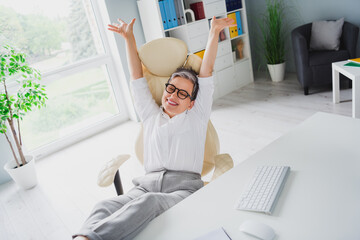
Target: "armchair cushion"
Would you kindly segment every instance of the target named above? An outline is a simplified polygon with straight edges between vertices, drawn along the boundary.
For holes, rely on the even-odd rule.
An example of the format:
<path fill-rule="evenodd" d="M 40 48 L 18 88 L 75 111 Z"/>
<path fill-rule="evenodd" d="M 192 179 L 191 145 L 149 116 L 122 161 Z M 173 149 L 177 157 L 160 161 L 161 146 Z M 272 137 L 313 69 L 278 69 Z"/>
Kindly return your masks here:
<path fill-rule="evenodd" d="M 325 65 L 331 65 L 332 62 L 344 61 L 342 60 L 347 59 L 350 57 L 348 51 L 346 50 L 340 50 L 338 51 L 315 51 L 309 52 L 309 64 L 310 66 Z"/>
<path fill-rule="evenodd" d="M 342 34 L 342 30 L 344 22 L 344 18 L 342 18 L 336 21 L 317 21 L 312 23 L 311 37 L 310 42 L 310 50 L 339 50 L 340 42 L 340 38 Z"/>

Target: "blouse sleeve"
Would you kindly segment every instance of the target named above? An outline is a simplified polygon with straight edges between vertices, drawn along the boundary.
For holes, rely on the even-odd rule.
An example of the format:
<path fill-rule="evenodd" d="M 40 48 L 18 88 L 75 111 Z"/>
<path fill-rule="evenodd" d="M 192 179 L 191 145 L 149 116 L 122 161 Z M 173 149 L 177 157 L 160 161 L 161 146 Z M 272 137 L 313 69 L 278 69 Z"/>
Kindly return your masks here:
<path fill-rule="evenodd" d="M 160 109 L 153 98 L 148 86 L 146 79 L 144 78 L 145 77 L 134 80 L 132 80 L 130 84 L 134 101 L 134 105 L 137 112 L 141 120 L 141 121 L 145 121 L 146 119 L 152 115 L 157 113 Z"/>
<path fill-rule="evenodd" d="M 207 121 L 210 117 L 211 110 L 212 106 L 213 98 L 214 87 L 213 76 L 209 76 L 211 77 L 202 78 L 198 77 L 199 85 L 199 89 L 198 94 L 195 100 L 195 105 L 194 103 L 193 111 L 202 119 L 206 120 Z"/>

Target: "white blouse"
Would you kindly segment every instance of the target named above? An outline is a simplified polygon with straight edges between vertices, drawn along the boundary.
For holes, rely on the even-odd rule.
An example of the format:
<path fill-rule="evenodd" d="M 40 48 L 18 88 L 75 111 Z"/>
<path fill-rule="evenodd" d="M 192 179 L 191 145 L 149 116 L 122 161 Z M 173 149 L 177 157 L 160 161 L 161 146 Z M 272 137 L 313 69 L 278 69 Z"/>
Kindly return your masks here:
<path fill-rule="evenodd" d="M 144 134 L 144 165 L 146 173 L 165 169 L 179 171 L 185 171 L 201 173 L 203 164 L 206 134 L 212 106 L 212 97 L 214 89 L 213 80 L 213 76 L 205 78 L 198 78 L 199 82 L 199 91 L 193 108 L 171 118 L 155 102 L 150 92 L 145 78 L 141 78 L 131 81 L 131 88 L 133 93 L 135 108 L 143 124 Z"/>

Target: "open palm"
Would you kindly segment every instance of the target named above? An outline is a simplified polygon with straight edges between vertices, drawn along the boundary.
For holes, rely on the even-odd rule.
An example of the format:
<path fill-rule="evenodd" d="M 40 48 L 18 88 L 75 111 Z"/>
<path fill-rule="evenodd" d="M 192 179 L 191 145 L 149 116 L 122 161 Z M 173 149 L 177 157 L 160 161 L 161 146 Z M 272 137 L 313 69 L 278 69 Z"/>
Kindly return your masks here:
<path fill-rule="evenodd" d="M 213 17 L 211 23 L 211 28 L 213 28 L 215 30 L 220 31 L 227 27 L 231 27 L 236 26 L 238 25 L 234 24 L 234 20 L 230 18 L 222 18 L 216 19 L 218 18 Z"/>
<path fill-rule="evenodd" d="M 119 20 L 118 18 L 119 24 L 108 24 L 108 30 L 112 31 L 121 35 L 122 37 L 127 38 L 133 35 L 133 27 L 136 19 L 134 18 L 129 24 L 125 22 L 119 18 Z"/>

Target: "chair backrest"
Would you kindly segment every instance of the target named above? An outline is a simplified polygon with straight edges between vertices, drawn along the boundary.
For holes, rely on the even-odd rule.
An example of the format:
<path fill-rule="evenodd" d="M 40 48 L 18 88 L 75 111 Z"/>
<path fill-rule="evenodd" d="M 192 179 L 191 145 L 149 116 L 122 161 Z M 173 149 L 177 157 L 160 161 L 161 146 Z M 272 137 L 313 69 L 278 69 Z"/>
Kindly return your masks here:
<path fill-rule="evenodd" d="M 160 107 L 161 103 L 161 98 L 164 90 L 165 84 L 173 72 L 179 67 L 191 67 L 195 72 L 199 73 L 202 60 L 196 55 L 192 54 L 188 55 L 187 45 L 181 40 L 174 38 L 168 37 L 154 40 L 146 44 L 139 48 L 138 52 L 143 65 L 143 71 L 153 97 L 156 102 Z M 218 136 L 210 120 L 207 129 L 207 133 L 205 145 L 204 159 L 202 175 L 205 175 L 213 169 L 215 165 L 214 158 L 219 152 L 220 148 Z M 141 128 L 135 144 L 135 151 L 138 159 L 143 165 L 143 132 Z"/>

